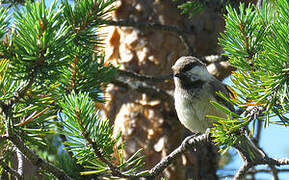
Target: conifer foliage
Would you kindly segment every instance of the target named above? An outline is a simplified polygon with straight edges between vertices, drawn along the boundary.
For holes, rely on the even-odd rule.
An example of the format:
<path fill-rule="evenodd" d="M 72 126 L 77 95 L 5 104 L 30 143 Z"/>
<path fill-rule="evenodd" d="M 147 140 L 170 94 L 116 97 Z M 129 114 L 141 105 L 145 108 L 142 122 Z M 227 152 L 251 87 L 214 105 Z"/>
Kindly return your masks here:
<path fill-rule="evenodd" d="M 34 166 L 39 167 L 43 176 L 54 177 L 61 179 L 79 178 L 83 175 L 94 174 L 105 176 L 111 176 L 111 168 L 115 171 L 123 170 L 124 174 L 132 172 L 142 166 L 142 158 L 136 157 L 137 153 L 127 161 L 122 158 L 121 146 L 116 145 L 119 136 L 112 138 L 112 127 L 109 126 L 108 121 L 101 118 L 96 108 L 95 103 L 104 101 L 101 89 L 110 81 L 111 77 L 115 75 L 116 69 L 109 65 L 104 65 L 104 56 L 97 50 L 100 45 L 100 38 L 96 32 L 97 28 L 105 22 L 106 16 L 112 9 L 113 0 L 80 0 L 73 3 L 66 1 L 59 2 L 55 1 L 47 7 L 44 1 L 27 2 L 12 12 L 5 8 L 0 8 L 0 36 L 1 40 L 0 51 L 0 125 L 1 165 L 8 165 L 0 169 L 1 175 L 5 171 L 19 178 L 23 178 L 24 174 L 13 169 L 11 165 L 11 157 L 15 155 L 14 151 L 19 150 L 23 156 L 18 158 L 19 162 L 24 156 L 31 161 Z M 59 136 L 65 141 L 64 146 L 70 153 L 71 157 L 64 150 L 59 154 L 56 149 L 62 149 Z M 37 154 L 32 151 L 36 150 Z"/>
<path fill-rule="evenodd" d="M 39 168 L 38 175 L 42 177 L 64 179 L 79 179 L 89 177 L 105 176 L 110 178 L 145 177 L 155 177 L 186 150 L 188 142 L 197 147 L 199 142 L 210 139 L 203 135 L 198 137 L 192 141 L 185 140 L 180 147 L 175 150 L 152 169 L 141 171 L 144 157 L 140 155 L 141 149 L 126 160 L 122 154 L 123 145 L 119 144 L 120 134 L 112 136 L 112 128 L 97 108 L 96 104 L 105 101 L 102 91 L 106 84 L 114 78 L 118 70 L 110 65 L 104 63 L 104 56 L 99 50 L 101 39 L 97 31 L 98 27 L 109 23 L 107 16 L 113 9 L 114 0 L 76 0 L 72 2 L 56 0 L 49 6 L 43 0 L 30 2 L 19 1 L 20 5 L 12 11 L 10 8 L 0 8 L 0 163 L 0 174 L 7 177 L 13 176 L 19 179 L 24 179 L 22 166 L 24 158 L 28 159 L 35 167 Z M 220 93 L 218 94 L 237 108 L 234 113 L 216 102 L 211 103 L 227 114 L 227 118 L 212 117 L 216 122 L 211 130 L 214 137 L 214 142 L 223 150 L 233 147 L 237 148 L 244 136 L 243 130 L 247 132 L 248 126 L 252 124 L 252 128 L 249 132 L 249 138 L 255 134 L 254 130 L 260 131 L 260 124 L 266 127 L 273 123 L 281 125 L 288 125 L 289 95 L 288 81 L 289 73 L 289 4 L 287 0 L 265 1 L 258 5 L 240 4 L 239 8 L 235 8 L 236 3 L 230 5 L 229 1 L 216 1 L 216 7 L 225 12 L 225 31 L 219 38 L 220 45 L 224 48 L 231 64 L 237 69 L 232 75 L 232 97 L 228 98 Z M 236 175 L 236 179 L 244 177 L 250 168 L 258 164 L 267 164 L 271 167 L 277 165 L 289 164 L 289 159 L 273 159 L 266 156 L 257 159 L 251 156 L 250 152 L 242 152 L 246 157 L 244 165 Z M 187 13 L 192 16 L 215 1 L 197 1 L 185 1 L 180 7 L 183 13 Z M 131 74 L 137 78 L 142 75 Z"/>

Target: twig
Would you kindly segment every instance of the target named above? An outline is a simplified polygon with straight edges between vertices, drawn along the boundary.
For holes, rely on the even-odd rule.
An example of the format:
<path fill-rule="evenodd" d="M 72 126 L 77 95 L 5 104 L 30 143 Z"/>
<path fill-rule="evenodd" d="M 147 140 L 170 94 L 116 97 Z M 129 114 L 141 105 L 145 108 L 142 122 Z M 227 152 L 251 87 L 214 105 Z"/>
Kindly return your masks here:
<path fill-rule="evenodd" d="M 257 165 L 269 165 L 271 167 L 277 165 L 277 166 L 284 165 L 289 165 L 289 158 L 284 158 L 278 159 L 265 157 L 265 158 L 249 162 L 250 161 L 245 161 L 243 165 L 238 171 L 234 177 L 233 180 L 237 180 L 242 179 L 247 173 L 248 175 L 248 170 L 252 167 L 256 166 Z M 276 168 L 275 170 L 277 171 Z M 274 174 L 273 175 L 274 177 Z"/>
<path fill-rule="evenodd" d="M 268 169 L 254 169 L 253 168 L 249 169 L 246 173 L 247 174 L 252 174 L 261 173 L 265 173 L 272 174 L 272 170 Z M 276 167 L 276 172 L 279 173 L 288 173 L 289 171 L 289 169 L 277 169 Z M 220 179 L 231 177 L 233 178 L 235 176 L 232 174 L 227 174 L 225 175 L 219 176 Z M 227 170 L 230 171 L 234 171 L 237 169 L 229 169 L 231 170 Z"/>
<path fill-rule="evenodd" d="M 49 172 L 59 179 L 67 180 L 71 180 L 72 178 L 68 176 L 65 172 L 52 164 L 42 159 L 38 156 L 31 150 L 27 147 L 26 146 L 20 137 L 12 132 L 11 132 L 8 137 L 8 138 L 22 153 L 22 154 L 26 156 L 26 158 L 30 160 L 33 165 L 40 167 L 48 172 Z"/>
<path fill-rule="evenodd" d="M 118 68 L 117 73 L 118 71 L 117 75 L 124 76 L 136 79 L 136 80 L 149 82 L 158 83 L 163 82 L 165 81 L 173 78 L 173 75 L 172 74 L 156 76 L 152 76 L 140 74 L 130 71 L 119 70 Z"/>
<path fill-rule="evenodd" d="M 147 94 L 152 97 L 154 98 L 158 98 L 167 102 L 171 105 L 173 106 L 174 98 L 173 100 L 173 95 L 169 92 L 166 91 L 150 85 L 144 82 L 134 81 L 128 80 L 130 79 L 125 79 L 121 77 L 117 77 L 117 78 L 111 81 L 111 83 L 124 88 L 135 90 L 139 92 Z"/>
<path fill-rule="evenodd" d="M 269 165 L 271 164 L 267 165 L 271 168 L 271 171 L 273 176 L 273 180 L 279 180 L 278 173 L 277 169 L 276 169 L 275 165 Z"/>
<path fill-rule="evenodd" d="M 19 180 L 21 180 L 25 178 L 15 170 L 11 168 L 4 162 L 4 158 L 2 156 L 0 159 L 0 164 L 5 171 L 9 173 L 13 176 L 14 176 Z"/>
<path fill-rule="evenodd" d="M 189 31 L 186 31 L 176 26 L 168 25 L 164 25 L 156 23 L 142 22 L 140 22 L 124 21 L 125 20 L 117 21 L 108 20 L 104 22 L 104 24 L 109 25 L 118 26 L 129 27 L 133 27 L 141 29 L 148 29 L 159 30 L 169 32 L 173 32 L 177 34 L 183 42 L 188 52 L 188 55 L 195 55 L 195 51 L 194 50 L 191 46 L 188 40 L 188 35 L 186 34 L 190 34 L 193 32 Z"/>
<path fill-rule="evenodd" d="M 272 173 L 272 170 L 266 169 L 256 169 L 254 170 L 250 170 L 246 173 L 248 174 L 252 174 L 251 173 L 253 174 L 260 173 Z M 278 173 L 281 172 L 289 172 L 289 169 L 276 169 L 276 170 Z"/>
<path fill-rule="evenodd" d="M 200 61 L 201 60 L 208 65 L 209 64 L 217 62 L 226 61 L 228 61 L 228 56 L 224 55 L 210 55 L 208 56 L 200 57 Z"/>
<path fill-rule="evenodd" d="M 259 145 L 262 130 L 262 123 L 263 121 L 259 119 L 257 119 L 257 131 L 255 139 L 257 145 L 258 143 Z"/>
<path fill-rule="evenodd" d="M 173 74 L 169 74 L 157 76 L 143 75 L 145 74 L 139 74 L 135 72 L 124 70 L 117 69 L 117 75 L 115 76 L 123 76 L 135 79 L 139 81 L 151 82 L 152 83 L 160 83 L 173 78 Z M 207 64 L 207 65 L 212 63 L 224 61 L 228 61 L 228 57 L 224 55 L 208 55 L 210 56 L 205 56 L 200 58 L 203 62 Z"/>
<path fill-rule="evenodd" d="M 81 133 L 82 136 L 92 147 L 96 156 L 104 163 L 108 166 L 111 171 L 113 176 L 120 177 L 124 177 L 122 178 L 128 177 L 127 175 L 123 174 L 119 168 L 113 164 L 108 160 L 104 157 L 100 149 L 97 145 L 95 141 L 93 141 L 89 135 L 88 130 L 85 125 L 84 126 L 82 122 L 79 117 L 80 111 L 76 109 L 75 115 L 78 120 L 79 123 L 82 128 L 83 131 Z"/>
<path fill-rule="evenodd" d="M 276 158 L 278 159 L 273 158 L 269 160 L 273 161 L 270 163 L 277 165 L 289 165 L 289 158 Z"/>
<path fill-rule="evenodd" d="M 241 177 L 244 177 L 248 170 L 252 167 L 253 167 L 253 164 L 246 162 L 241 166 L 243 167 L 240 167 L 240 168 L 233 178 L 233 180 L 238 180 L 243 178 Z"/>
<path fill-rule="evenodd" d="M 134 22 L 126 20 L 115 21 L 111 20 L 108 20 L 104 22 L 104 24 L 109 25 L 118 26 L 129 27 L 133 27 L 141 29 L 148 29 L 159 30 L 169 32 L 174 32 L 178 34 L 186 34 L 193 33 L 190 31 L 186 31 L 176 26 L 170 25 L 165 25 L 157 23 L 143 22 Z"/>

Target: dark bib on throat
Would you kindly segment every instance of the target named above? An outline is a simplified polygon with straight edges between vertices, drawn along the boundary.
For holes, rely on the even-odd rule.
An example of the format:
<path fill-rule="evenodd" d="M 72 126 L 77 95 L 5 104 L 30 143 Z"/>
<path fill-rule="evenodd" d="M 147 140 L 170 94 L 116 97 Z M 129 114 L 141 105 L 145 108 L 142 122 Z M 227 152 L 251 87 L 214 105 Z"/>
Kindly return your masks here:
<path fill-rule="evenodd" d="M 193 81 L 185 80 L 181 80 L 181 82 L 182 88 L 187 89 L 197 89 L 202 88 L 202 87 L 205 83 L 204 81 L 200 80 Z"/>

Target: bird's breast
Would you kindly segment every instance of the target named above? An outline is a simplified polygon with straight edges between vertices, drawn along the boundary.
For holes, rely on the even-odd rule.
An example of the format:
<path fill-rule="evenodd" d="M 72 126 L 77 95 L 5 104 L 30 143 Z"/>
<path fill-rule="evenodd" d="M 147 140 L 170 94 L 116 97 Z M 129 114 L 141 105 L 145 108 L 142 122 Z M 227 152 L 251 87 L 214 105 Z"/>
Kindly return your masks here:
<path fill-rule="evenodd" d="M 206 92 L 205 89 L 201 90 L 202 91 L 197 94 L 190 94 L 186 93 L 181 90 L 176 89 L 174 93 L 175 102 L 175 106 L 178 118 L 183 125 L 191 131 L 194 132 L 200 132 L 202 133 L 206 131 L 206 129 L 212 125 L 212 120 L 206 117 L 206 115 L 224 116 L 222 112 L 221 112 L 213 106 L 210 102 L 211 101 L 215 101 L 215 98 Z"/>

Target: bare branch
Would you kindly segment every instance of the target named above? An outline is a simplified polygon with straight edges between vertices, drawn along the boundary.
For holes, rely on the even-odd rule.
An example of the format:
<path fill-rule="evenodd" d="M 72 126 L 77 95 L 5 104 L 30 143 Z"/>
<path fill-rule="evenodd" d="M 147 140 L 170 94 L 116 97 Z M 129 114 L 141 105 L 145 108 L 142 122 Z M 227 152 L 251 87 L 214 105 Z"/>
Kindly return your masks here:
<path fill-rule="evenodd" d="M 254 161 L 245 161 L 243 165 L 238 171 L 235 175 L 233 179 L 236 180 L 242 179 L 245 175 L 249 173 L 249 169 L 257 165 L 269 165 L 270 167 L 274 167 L 276 164 L 277 166 L 284 165 L 288 165 L 289 163 L 289 158 L 285 158 L 277 159 L 265 157 L 262 159 L 257 159 Z M 276 169 L 272 169 L 274 178 L 276 178 L 276 173 L 274 176 L 274 172 L 275 174 L 277 170 Z"/>
<path fill-rule="evenodd" d="M 127 178 L 130 177 L 144 177 L 148 179 L 153 179 L 157 176 L 166 168 L 172 163 L 184 152 L 192 148 L 195 148 L 203 144 L 210 142 L 210 133 L 206 133 L 201 135 L 195 136 L 195 135 L 187 137 L 178 148 L 177 148 L 167 156 L 164 158 L 150 170 L 148 172 L 147 170 L 137 173 L 125 174 L 118 168 L 113 164 L 109 161 L 103 157 L 101 153 L 91 139 L 87 139 L 90 144 L 91 144 L 97 155 L 100 160 L 109 166 L 110 170 L 112 171 L 112 175 L 119 177 Z"/>
<path fill-rule="evenodd" d="M 152 76 L 140 74 L 130 71 L 119 70 L 118 68 L 117 73 L 118 71 L 117 75 L 129 77 L 140 81 L 144 81 L 148 82 L 157 83 L 163 82 L 165 81 L 173 78 L 173 75 L 172 74 L 156 76 Z"/>
<path fill-rule="evenodd" d="M 173 78 L 173 74 L 169 74 L 157 76 L 152 76 L 141 74 L 139 74 L 135 72 L 123 70 L 118 69 L 117 71 L 117 75 L 115 76 L 123 76 L 135 79 L 139 81 L 142 81 L 154 83 L 160 83 Z M 224 60 L 224 62 L 228 61 L 228 57 L 224 55 L 208 55 L 210 56 L 205 56 L 200 58 L 202 61 L 208 65 L 212 63 L 223 62 Z"/>
<path fill-rule="evenodd" d="M 190 31 L 186 31 L 176 26 L 170 25 L 165 25 L 157 23 L 143 22 L 134 22 L 126 20 L 115 21 L 111 20 L 108 20 L 104 22 L 107 25 L 119 26 L 126 27 L 133 27 L 141 29 L 146 29 L 159 30 L 169 32 L 174 32 L 178 34 L 186 34 L 193 33 Z"/>
<path fill-rule="evenodd" d="M 248 170 L 246 174 L 251 175 L 251 174 L 264 173 L 272 174 L 272 170 L 270 169 L 254 169 L 252 168 Z M 276 167 L 276 172 L 279 173 L 288 173 L 289 171 L 289 169 L 277 169 Z M 235 176 L 231 174 L 228 174 L 224 175 L 218 177 L 220 178 L 233 177 Z M 226 170 L 229 171 L 235 171 L 235 169 L 228 169 L 230 170 Z M 274 174 L 273 177 L 274 179 Z"/>
<path fill-rule="evenodd" d="M 250 170 L 246 173 L 250 174 L 263 173 L 272 173 L 272 170 L 268 169 L 257 169 L 253 170 Z M 280 172 L 289 172 L 289 169 L 277 169 L 276 167 L 276 171 L 279 173 Z"/>
<path fill-rule="evenodd" d="M 263 129 L 262 126 L 263 125 L 263 121 L 258 119 L 257 122 L 257 132 L 255 137 L 255 141 L 257 141 L 254 143 L 259 144 L 262 130 Z"/>
<path fill-rule="evenodd" d="M 276 169 L 275 165 L 269 165 L 271 164 L 267 165 L 271 168 L 271 171 L 273 176 L 273 180 L 279 180 L 278 173 L 277 169 Z"/>
<path fill-rule="evenodd" d="M 211 134 L 206 133 L 198 136 L 190 136 L 185 139 L 179 147 L 174 150 L 174 151 L 164 158 L 156 165 L 149 171 L 150 175 L 150 176 L 154 177 L 158 175 L 167 167 L 174 161 L 184 152 L 189 149 L 200 146 L 201 145 L 208 142 L 210 135 Z"/>
<path fill-rule="evenodd" d="M 271 160 L 272 162 L 270 163 L 277 165 L 289 165 L 289 158 L 275 158 L 277 159 L 273 158 Z"/>
<path fill-rule="evenodd" d="M 167 102 L 171 105 L 173 106 L 174 99 L 172 94 L 171 93 L 148 84 L 144 82 L 136 81 L 132 81 L 129 79 L 125 79 L 122 77 L 116 77 L 115 79 L 110 82 L 121 87 L 130 89 L 135 90 L 139 92 L 144 93 L 154 98 L 158 98 Z"/>
<path fill-rule="evenodd" d="M 253 164 L 246 162 L 241 166 L 243 167 L 240 167 L 240 168 L 233 178 L 233 180 L 239 180 L 243 178 L 247 172 L 253 165 Z"/>
<path fill-rule="evenodd" d="M 224 55 L 209 55 L 207 56 L 201 57 L 200 60 L 201 60 L 208 65 L 208 64 L 218 62 L 224 61 L 228 61 L 228 56 Z"/>

